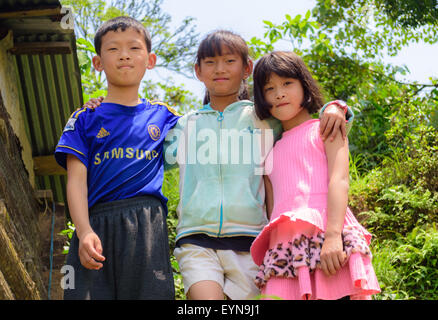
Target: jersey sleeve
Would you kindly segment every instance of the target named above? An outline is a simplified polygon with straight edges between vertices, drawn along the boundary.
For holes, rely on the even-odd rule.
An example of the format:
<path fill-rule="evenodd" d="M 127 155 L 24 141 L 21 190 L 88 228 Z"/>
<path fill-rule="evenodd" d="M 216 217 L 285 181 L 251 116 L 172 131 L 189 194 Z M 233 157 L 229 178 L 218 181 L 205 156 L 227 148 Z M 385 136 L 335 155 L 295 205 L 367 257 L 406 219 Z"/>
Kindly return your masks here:
<path fill-rule="evenodd" d="M 171 107 L 167 105 L 166 104 L 167 112 L 167 116 L 166 123 L 167 121 L 168 130 L 171 130 L 176 124 L 181 116 L 178 112 L 177 112 Z"/>
<path fill-rule="evenodd" d="M 84 125 L 85 121 L 85 113 L 86 109 L 84 108 L 79 110 L 72 114 L 65 127 L 58 143 L 55 150 L 55 158 L 58 164 L 67 170 L 66 163 L 67 155 L 71 154 L 75 156 L 88 168 L 88 147 L 86 142 Z"/>

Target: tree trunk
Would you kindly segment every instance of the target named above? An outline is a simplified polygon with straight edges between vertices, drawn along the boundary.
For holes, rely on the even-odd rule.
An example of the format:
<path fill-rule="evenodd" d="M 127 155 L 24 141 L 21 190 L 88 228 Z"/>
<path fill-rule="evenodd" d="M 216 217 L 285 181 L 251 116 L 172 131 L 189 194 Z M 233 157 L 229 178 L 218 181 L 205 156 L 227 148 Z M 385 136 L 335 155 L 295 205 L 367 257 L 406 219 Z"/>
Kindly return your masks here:
<path fill-rule="evenodd" d="M 11 241 L 3 227 L 0 224 L 0 255 L 2 258 L 0 261 L 0 268 L 5 274 L 5 279 L 9 285 L 9 283 L 14 285 L 10 289 L 14 294 L 17 299 L 41 299 L 39 293 L 36 289 L 35 282 L 30 277 L 19 257 Z"/>
<path fill-rule="evenodd" d="M 1 271 L 0 272 L 0 300 L 11 300 L 16 299 L 11 291 L 9 286 Z"/>
<path fill-rule="evenodd" d="M 42 269 L 40 243 L 40 232 L 38 228 L 38 217 L 39 209 L 34 190 L 30 184 L 28 175 L 21 157 L 21 145 L 12 128 L 9 121 L 9 116 L 5 108 L 0 91 L 0 275 L 0 297 L 22 299 L 36 299 L 45 298 L 47 294 L 42 279 Z"/>

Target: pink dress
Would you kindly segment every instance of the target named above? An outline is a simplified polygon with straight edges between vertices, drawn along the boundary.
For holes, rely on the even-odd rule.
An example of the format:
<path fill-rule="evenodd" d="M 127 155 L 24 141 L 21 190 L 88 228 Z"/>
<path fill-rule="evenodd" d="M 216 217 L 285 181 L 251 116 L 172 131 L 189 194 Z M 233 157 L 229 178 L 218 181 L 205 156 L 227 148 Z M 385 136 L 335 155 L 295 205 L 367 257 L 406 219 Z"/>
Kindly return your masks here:
<path fill-rule="evenodd" d="M 371 261 L 371 253 L 369 249 L 371 234 L 360 225 L 349 208 L 347 208 L 342 236 L 344 248 L 348 261 L 334 276 L 326 276 L 318 266 L 320 262 L 320 256 L 327 219 L 328 170 L 324 144 L 319 134 L 319 120 L 308 120 L 300 125 L 283 133 L 282 139 L 277 142 L 266 159 L 265 166 L 272 166 L 272 171 L 269 177 L 273 186 L 274 206 L 269 223 L 252 243 L 251 252 L 253 259 L 260 269 L 256 279 L 256 284 L 261 290 L 262 295 L 266 297 L 273 296 L 289 299 L 339 299 L 348 295 L 353 299 L 370 299 L 371 295 L 381 291 Z M 284 296 L 280 287 L 288 292 Z"/>

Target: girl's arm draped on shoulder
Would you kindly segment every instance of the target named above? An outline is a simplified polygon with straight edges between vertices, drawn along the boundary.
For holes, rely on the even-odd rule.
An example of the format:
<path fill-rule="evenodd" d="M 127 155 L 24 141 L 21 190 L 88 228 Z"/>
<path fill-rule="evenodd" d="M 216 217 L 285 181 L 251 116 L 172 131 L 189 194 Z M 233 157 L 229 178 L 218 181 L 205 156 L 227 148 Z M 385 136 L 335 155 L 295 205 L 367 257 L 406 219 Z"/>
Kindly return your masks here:
<path fill-rule="evenodd" d="M 85 166 L 77 157 L 69 154 L 67 157 L 67 196 L 70 214 L 76 229 L 77 236 L 80 242 L 79 249 L 79 257 L 83 266 L 89 269 L 100 269 L 103 265 L 94 260 L 102 261 L 105 259 L 102 255 L 102 248 L 100 240 L 97 235 L 93 231 L 89 221 L 88 204 L 87 168 Z"/>
<path fill-rule="evenodd" d="M 328 212 L 327 223 L 325 233 L 325 238 L 321 253 L 321 267 L 325 274 L 330 275 L 334 274 L 340 269 L 346 258 L 346 254 L 343 250 L 342 235 L 343 226 L 348 203 L 349 177 L 349 158 L 348 139 L 343 139 L 341 135 L 337 135 L 332 142 L 327 140 L 325 142 L 325 147 L 328 164 L 328 175 L 329 179 L 327 207 Z"/>
<path fill-rule="evenodd" d="M 345 104 L 346 108 L 346 113 L 338 104 L 338 100 L 327 103 L 320 111 L 319 118 L 321 119 L 320 128 L 320 132 L 322 137 L 324 141 L 328 138 L 332 141 L 340 131 L 344 140 L 349 133 L 353 124 L 354 116 L 352 109 Z"/>
<path fill-rule="evenodd" d="M 274 204 L 274 198 L 272 185 L 268 176 L 264 175 L 265 193 L 265 198 L 266 210 L 268 219 L 270 219 L 272 212 Z"/>

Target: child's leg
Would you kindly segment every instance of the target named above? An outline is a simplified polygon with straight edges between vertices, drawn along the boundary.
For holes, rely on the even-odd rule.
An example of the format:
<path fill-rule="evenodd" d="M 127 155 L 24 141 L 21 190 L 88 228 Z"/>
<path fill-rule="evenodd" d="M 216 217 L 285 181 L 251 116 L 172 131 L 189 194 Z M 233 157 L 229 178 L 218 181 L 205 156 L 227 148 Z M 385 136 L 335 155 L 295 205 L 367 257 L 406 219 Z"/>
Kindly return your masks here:
<path fill-rule="evenodd" d="M 205 281 L 200 281 L 192 285 L 188 291 L 187 296 L 189 300 L 224 300 L 224 295 L 222 287 L 215 281 L 207 280 L 203 280 Z"/>
<path fill-rule="evenodd" d="M 183 244 L 182 246 L 175 248 L 174 253 L 180 268 L 186 294 L 189 299 L 196 300 L 201 300 L 214 299 L 223 300 L 224 298 L 223 288 L 224 280 L 224 271 L 221 265 L 215 250 L 191 244 Z"/>
<path fill-rule="evenodd" d="M 117 299 L 142 300 L 173 300 L 175 296 L 174 283 L 172 269 L 170 265 L 168 239 L 165 210 L 158 199 L 154 197 L 145 196 L 121 201 L 121 204 L 128 204 L 114 211 L 114 219 L 108 221 L 107 227 L 112 227 L 114 231 L 115 269 L 115 275 L 117 283 Z"/>
<path fill-rule="evenodd" d="M 254 263 L 250 253 L 249 252 L 229 250 L 218 250 L 218 255 L 222 266 L 224 270 L 224 276 L 225 276 L 223 289 L 226 296 L 233 300 L 244 300 L 253 299 L 260 295 L 260 292 L 256 286 L 254 281 L 259 270 L 258 266 Z"/>

